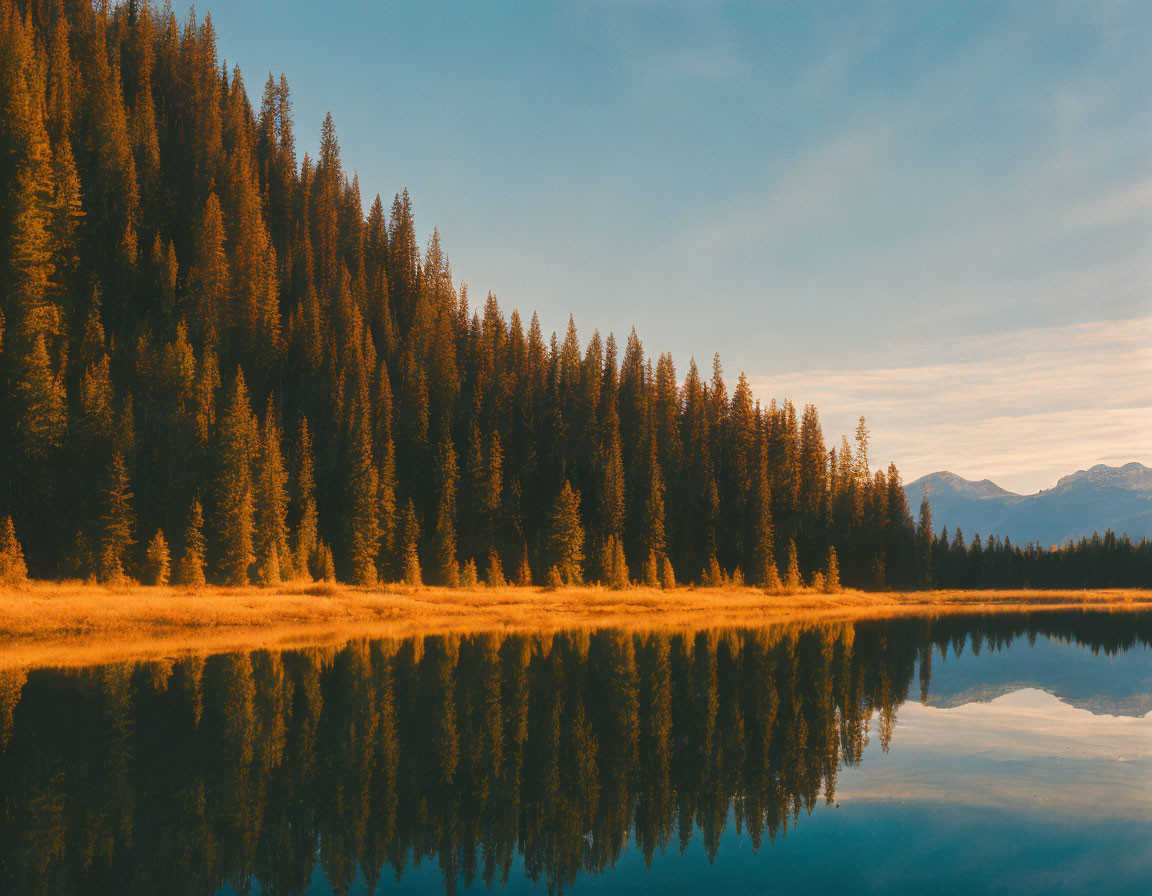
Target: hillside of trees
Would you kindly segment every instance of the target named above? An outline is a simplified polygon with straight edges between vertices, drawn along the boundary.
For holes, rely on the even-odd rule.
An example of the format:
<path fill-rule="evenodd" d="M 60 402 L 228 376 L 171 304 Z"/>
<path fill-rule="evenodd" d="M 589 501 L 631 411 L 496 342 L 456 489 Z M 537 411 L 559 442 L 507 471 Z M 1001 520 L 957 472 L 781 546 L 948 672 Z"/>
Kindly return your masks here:
<path fill-rule="evenodd" d="M 318 157 L 297 159 L 289 85 L 270 74 L 254 109 L 239 69 L 220 64 L 211 17 L 179 23 L 170 9 L 133 1 L 113 6 L 78 0 L 0 0 L 0 518 L 4 542 L 21 545 L 29 573 L 44 577 L 272 583 L 304 575 L 368 584 L 383 580 L 438 583 L 595 581 L 796 583 L 832 566 L 847 585 L 908 587 L 931 580 L 895 467 L 871 472 L 866 426 L 828 452 L 816 408 L 755 401 L 743 374 L 729 390 L 718 356 L 703 373 L 691 360 L 681 381 L 670 355 L 648 356 L 634 330 L 620 347 L 612 334 L 545 336 L 538 318 L 504 313 L 492 293 L 473 307 L 434 230 L 421 252 L 408 192 L 365 205 L 358 180 L 344 171 L 332 116 L 323 121 Z"/>

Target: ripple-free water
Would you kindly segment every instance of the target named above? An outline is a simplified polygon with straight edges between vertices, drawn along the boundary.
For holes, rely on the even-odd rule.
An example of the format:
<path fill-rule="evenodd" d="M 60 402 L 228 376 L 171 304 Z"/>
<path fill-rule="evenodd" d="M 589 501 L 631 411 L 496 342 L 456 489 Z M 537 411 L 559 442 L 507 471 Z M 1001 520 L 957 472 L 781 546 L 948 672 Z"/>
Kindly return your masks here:
<path fill-rule="evenodd" d="M 442 893 L 446 891 L 621 892 L 1147 893 L 1152 880 L 1152 614 L 1063 612 L 900 620 L 687 633 L 570 632 L 552 635 L 471 635 L 354 643 L 345 647 L 245 653 L 89 668 L 0 673 L 0 893 Z"/>

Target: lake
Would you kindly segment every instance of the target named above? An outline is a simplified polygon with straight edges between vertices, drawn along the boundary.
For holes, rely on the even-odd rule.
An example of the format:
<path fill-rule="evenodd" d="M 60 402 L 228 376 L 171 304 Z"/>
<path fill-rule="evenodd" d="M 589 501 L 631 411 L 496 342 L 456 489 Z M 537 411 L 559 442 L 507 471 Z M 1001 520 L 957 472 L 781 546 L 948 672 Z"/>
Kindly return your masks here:
<path fill-rule="evenodd" d="M 731 892 L 1143 893 L 1152 886 L 1152 614 L 1066 611 L 1023 615 L 971 615 L 699 632 L 444 636 L 91 667 L 0 672 L 0 893 L 178 893 Z"/>

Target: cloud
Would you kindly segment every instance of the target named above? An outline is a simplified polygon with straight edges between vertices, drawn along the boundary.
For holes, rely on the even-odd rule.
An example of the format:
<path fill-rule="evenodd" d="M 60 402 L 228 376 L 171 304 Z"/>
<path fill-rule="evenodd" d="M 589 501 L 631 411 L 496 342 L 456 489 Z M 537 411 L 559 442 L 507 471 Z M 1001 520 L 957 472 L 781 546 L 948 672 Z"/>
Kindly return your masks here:
<path fill-rule="evenodd" d="M 906 481 L 944 468 L 976 480 L 988 477 L 1007 488 L 1027 492 L 1050 486 L 1062 475 L 1099 463 L 1121 464 L 1134 460 L 1152 464 L 1152 321 L 1151 317 L 1026 330 L 949 342 L 943 339 L 927 349 L 940 360 L 910 366 L 866 369 L 801 371 L 775 376 L 750 376 L 754 391 L 761 399 L 790 397 L 798 403 L 814 403 L 820 409 L 826 438 L 838 445 L 838 433 L 851 433 L 860 413 L 868 419 L 873 438 L 870 454 L 877 463 L 895 460 Z"/>
<path fill-rule="evenodd" d="M 1050 816 L 1146 820 L 1152 809 L 1152 792 L 1147 785 L 1152 767 L 1152 714 L 1139 718 L 1096 715 L 1060 702 L 1057 698 L 1038 689 L 1023 689 L 991 701 L 944 709 L 904 703 L 887 756 L 872 747 L 859 768 L 839 777 L 836 795 L 841 802 L 927 802 L 1021 811 L 1041 811 Z"/>

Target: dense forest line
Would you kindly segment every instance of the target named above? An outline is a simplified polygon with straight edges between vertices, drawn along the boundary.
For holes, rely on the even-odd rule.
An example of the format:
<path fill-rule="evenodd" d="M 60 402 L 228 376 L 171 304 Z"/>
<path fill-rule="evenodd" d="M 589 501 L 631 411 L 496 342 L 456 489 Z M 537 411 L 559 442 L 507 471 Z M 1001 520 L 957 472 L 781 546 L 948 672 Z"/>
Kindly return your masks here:
<path fill-rule="evenodd" d="M 480 880 L 495 884 L 523 874 L 556 892 L 615 865 L 625 848 L 637 848 L 648 862 L 666 850 L 684 851 L 697 836 L 712 858 L 732 820 L 756 849 L 786 832 L 821 801 L 835 802 L 839 768 L 859 765 L 870 737 L 887 750 L 900 704 L 912 693 L 927 699 L 934 665 L 945 655 L 1000 650 L 1019 638 L 1053 637 L 1110 654 L 1150 642 L 1149 616 L 1073 612 L 1020 617 L 972 616 L 686 634 L 566 633 L 544 636 L 459 636 L 370 642 L 274 654 L 266 651 L 71 670 L 0 671 L 0 889 L 9 892 L 239 892 L 304 893 L 314 885 L 318 865 L 335 893 L 347 893 L 355 880 L 372 892 L 421 861 L 439 865 L 448 892 Z"/>
<path fill-rule="evenodd" d="M 936 537 L 932 536 L 931 510 L 926 498 L 921 505 L 917 535 L 917 571 L 919 584 L 925 587 L 956 588 L 1081 588 L 1152 587 L 1152 543 L 1146 539 L 1134 544 L 1126 535 L 1118 536 L 1110 530 L 1057 547 L 1044 548 L 1033 542 L 1020 546 L 994 535 L 982 540 L 978 532 L 969 544 L 959 527 L 950 538 L 946 526 Z"/>
<path fill-rule="evenodd" d="M 670 354 L 648 357 L 634 330 L 621 350 L 612 334 L 580 340 L 574 323 L 547 341 L 537 317 L 505 316 L 492 293 L 473 309 L 464 282 L 457 284 L 436 231 L 420 251 L 408 192 L 364 207 L 358 180 L 345 172 L 331 115 L 323 123 L 318 157 L 298 160 L 287 80 L 269 76 L 255 110 L 240 72 L 220 64 L 211 17 L 179 24 L 171 10 L 135 0 L 117 5 L 76 0 L 0 0 L 0 521 L 10 569 L 18 542 L 32 575 L 240 584 L 312 576 L 369 584 L 382 580 L 550 584 L 596 580 L 607 584 L 741 581 L 769 587 L 823 581 L 871 587 L 928 585 L 935 551 L 918 539 L 896 468 L 870 470 L 866 426 L 828 452 L 816 408 L 755 401 L 743 374 L 729 393 L 718 356 L 704 373 L 691 361 L 681 382 Z M 1061 564 L 1038 550 L 1035 567 L 1059 581 Z M 1152 579 L 1152 551 L 1143 545 L 1133 574 Z M 971 575 L 964 584 L 1008 584 Z"/>

